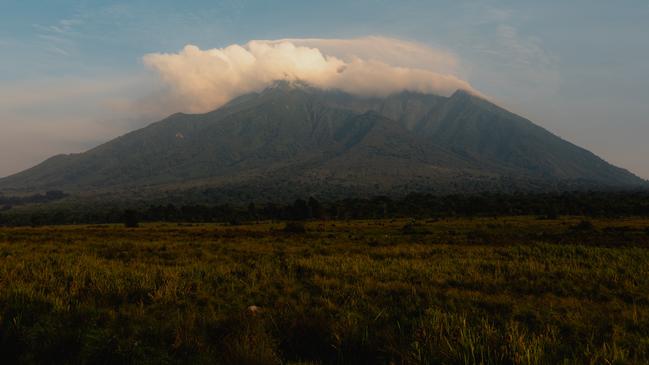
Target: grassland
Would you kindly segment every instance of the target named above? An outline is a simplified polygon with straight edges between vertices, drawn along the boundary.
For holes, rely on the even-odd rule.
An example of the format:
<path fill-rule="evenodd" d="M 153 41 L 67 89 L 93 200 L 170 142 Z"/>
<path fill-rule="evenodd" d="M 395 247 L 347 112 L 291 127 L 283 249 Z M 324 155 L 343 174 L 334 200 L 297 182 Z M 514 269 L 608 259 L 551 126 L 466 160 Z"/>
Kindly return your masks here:
<path fill-rule="evenodd" d="M 394 220 L 308 222 L 306 235 L 283 232 L 284 224 L 264 222 L 242 226 L 149 224 L 131 230 L 116 225 L 24 228 L 0 228 L 0 362 L 5 363 L 88 363 L 353 364 L 464 364 L 649 363 L 649 221 L 640 219 L 611 219 L 582 222 L 581 217 L 541 220 L 531 217 L 509 217 L 418 221 Z"/>

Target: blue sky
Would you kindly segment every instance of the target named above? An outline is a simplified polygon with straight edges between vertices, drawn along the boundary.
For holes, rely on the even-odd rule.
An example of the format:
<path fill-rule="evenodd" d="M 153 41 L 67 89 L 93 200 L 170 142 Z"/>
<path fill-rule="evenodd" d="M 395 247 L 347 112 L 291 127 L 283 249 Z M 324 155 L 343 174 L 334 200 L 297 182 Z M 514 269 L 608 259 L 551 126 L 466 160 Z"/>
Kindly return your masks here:
<path fill-rule="evenodd" d="M 391 37 L 420 43 L 453 54 L 459 62 L 458 70 L 473 86 L 499 103 L 559 135 L 594 152 L 609 161 L 649 179 L 649 87 L 649 1 L 617 1 L 396 1 L 374 0 L 348 1 L 144 1 L 0 0 L 0 176 L 16 172 L 57 153 L 78 152 L 158 118 L 155 110 L 137 110 L 120 107 L 130 100 L 145 99 L 159 87 L 142 61 L 143 55 L 155 52 L 177 52 L 189 43 L 205 49 L 245 43 L 253 39 Z"/>

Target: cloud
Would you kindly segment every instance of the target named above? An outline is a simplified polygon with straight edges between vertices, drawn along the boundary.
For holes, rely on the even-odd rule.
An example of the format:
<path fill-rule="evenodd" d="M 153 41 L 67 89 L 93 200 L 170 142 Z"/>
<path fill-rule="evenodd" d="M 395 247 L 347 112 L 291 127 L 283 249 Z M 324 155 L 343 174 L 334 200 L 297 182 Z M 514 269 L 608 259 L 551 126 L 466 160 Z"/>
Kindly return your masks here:
<path fill-rule="evenodd" d="M 32 25 L 37 32 L 37 36 L 43 43 L 45 49 L 52 53 L 64 56 L 70 56 L 72 51 L 76 49 L 75 41 L 73 40 L 78 34 L 75 27 L 83 24 L 83 20 L 74 18 L 76 19 L 62 19 L 51 25 L 32 24 Z"/>
<path fill-rule="evenodd" d="M 170 92 L 184 111 L 195 112 L 204 112 L 217 108 L 233 98 L 246 93 L 261 90 L 276 80 L 299 80 L 324 89 L 339 89 L 350 93 L 367 96 L 382 96 L 405 90 L 448 95 L 459 89 L 474 91 L 470 84 L 457 76 L 458 60 L 448 52 L 431 49 L 420 44 L 379 37 L 369 37 L 349 40 L 333 39 L 293 39 L 252 41 L 244 45 L 233 44 L 224 48 L 203 50 L 193 45 L 187 45 L 178 53 L 154 53 L 145 55 L 143 59 L 144 64 L 156 71 L 168 86 Z"/>
<path fill-rule="evenodd" d="M 526 113 L 540 105 L 539 99 L 555 98 L 562 85 L 559 58 L 545 43 L 542 38 L 529 31 L 533 30 L 526 24 L 539 14 L 493 6 L 486 3 L 479 4 L 465 4 L 464 19 L 459 20 L 457 26 L 452 32 L 457 38 L 455 42 L 456 50 L 465 59 L 470 61 L 466 66 L 470 72 L 472 83 L 481 89 L 488 89 L 492 100 L 516 110 L 515 104 L 524 103 L 533 107 L 518 108 Z"/>
<path fill-rule="evenodd" d="M 552 67 L 556 60 L 548 52 L 544 50 L 539 39 L 534 37 L 529 37 L 525 38 L 520 36 L 516 28 L 512 26 L 504 24 L 499 24 L 496 30 L 498 41 L 501 49 L 506 50 L 508 55 L 514 55 L 511 60 L 510 66 L 534 67 L 545 69 Z"/>
<path fill-rule="evenodd" d="M 264 41 L 273 44 L 284 42 L 290 42 L 298 46 L 310 47 L 319 49 L 322 53 L 340 58 L 345 61 L 349 62 L 356 58 L 379 61 L 394 66 L 433 70 L 440 73 L 456 74 L 460 65 L 457 56 L 446 50 L 434 49 L 420 43 L 386 37 L 371 36 L 362 38 L 346 39 L 324 39 L 320 38 L 298 39 L 285 39 L 273 41 Z"/>

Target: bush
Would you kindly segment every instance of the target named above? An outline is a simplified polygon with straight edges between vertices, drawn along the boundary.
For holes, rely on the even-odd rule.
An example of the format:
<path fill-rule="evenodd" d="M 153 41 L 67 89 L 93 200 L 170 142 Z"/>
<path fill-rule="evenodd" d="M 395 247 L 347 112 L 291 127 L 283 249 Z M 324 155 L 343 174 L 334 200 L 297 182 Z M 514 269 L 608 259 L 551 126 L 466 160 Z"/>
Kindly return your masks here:
<path fill-rule="evenodd" d="M 574 230 L 583 231 L 590 231 L 595 229 L 593 223 L 587 220 L 582 220 L 581 222 L 571 228 Z"/>
<path fill-rule="evenodd" d="M 429 234 L 430 232 L 426 227 L 420 224 L 415 221 L 410 221 L 412 222 L 407 223 L 401 228 L 401 232 L 404 234 L 410 235 L 421 234 L 426 235 L 424 234 Z"/>
<path fill-rule="evenodd" d="M 130 228 L 134 228 L 139 227 L 139 222 L 137 214 L 137 212 L 133 210 L 126 210 L 124 213 L 124 223 L 125 227 Z"/>
<path fill-rule="evenodd" d="M 559 218 L 559 214 L 556 209 L 547 209 L 539 218 L 542 220 L 556 220 Z"/>
<path fill-rule="evenodd" d="M 307 232 L 304 222 L 296 221 L 292 221 L 294 222 L 287 222 L 283 230 L 285 232 L 290 233 L 294 233 L 303 234 Z"/>

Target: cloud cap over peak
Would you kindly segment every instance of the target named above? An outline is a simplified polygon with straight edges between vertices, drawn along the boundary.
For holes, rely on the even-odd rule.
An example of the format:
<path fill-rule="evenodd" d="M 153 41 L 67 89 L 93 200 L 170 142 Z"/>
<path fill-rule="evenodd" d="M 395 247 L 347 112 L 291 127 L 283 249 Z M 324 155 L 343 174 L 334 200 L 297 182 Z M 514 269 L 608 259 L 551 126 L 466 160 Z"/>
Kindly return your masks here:
<path fill-rule="evenodd" d="M 303 39 L 255 40 L 242 45 L 234 44 L 227 47 L 203 50 L 194 45 L 187 45 L 177 53 L 153 53 L 143 56 L 143 63 L 156 71 L 168 86 L 173 99 L 183 111 L 199 113 L 215 109 L 234 98 L 247 93 L 261 90 L 277 80 L 302 81 L 322 89 L 338 89 L 354 94 L 368 96 L 383 96 L 406 90 L 444 95 L 448 96 L 459 89 L 475 92 L 470 84 L 457 76 L 457 58 L 448 52 L 435 50 L 416 43 L 381 37 L 368 37 L 353 39 Z"/>

